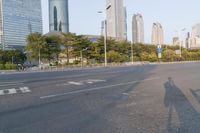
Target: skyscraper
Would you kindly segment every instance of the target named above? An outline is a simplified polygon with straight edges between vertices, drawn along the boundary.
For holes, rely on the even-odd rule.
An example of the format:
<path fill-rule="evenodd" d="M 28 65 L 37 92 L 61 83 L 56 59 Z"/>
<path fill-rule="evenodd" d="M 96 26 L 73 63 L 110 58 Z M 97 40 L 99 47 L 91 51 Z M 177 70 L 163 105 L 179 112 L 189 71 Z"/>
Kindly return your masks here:
<path fill-rule="evenodd" d="M 160 45 L 164 44 L 164 36 L 163 29 L 160 23 L 153 23 L 152 32 L 152 44 L 156 45 Z"/>
<path fill-rule="evenodd" d="M 42 19 L 41 4 L 41 0 L 0 0 L 0 44 L 2 49 L 7 48 L 13 48 L 22 49 L 26 44 L 26 39 L 29 34 L 33 32 L 37 32 L 42 33 Z"/>
<path fill-rule="evenodd" d="M 66 33 L 70 32 L 69 31 L 69 26 L 68 9 L 68 0 L 49 0 L 49 27 L 50 31 L 58 31 Z"/>
<path fill-rule="evenodd" d="M 200 48 L 200 23 L 193 25 L 192 28 L 191 38 L 189 39 L 190 41 L 190 46 L 189 44 L 190 47 L 188 48 Z"/>
<path fill-rule="evenodd" d="M 123 0 L 107 0 L 106 2 L 106 6 L 107 22 L 107 36 L 110 37 L 116 38 L 118 40 L 125 40 L 127 39 L 126 20 L 126 10 L 124 6 L 123 5 Z"/>
<path fill-rule="evenodd" d="M 200 37 L 200 23 L 198 24 L 194 24 L 196 25 L 192 26 L 192 38 L 199 37 Z"/>
<path fill-rule="evenodd" d="M 141 14 L 136 14 L 133 16 L 132 25 L 132 32 L 133 36 L 132 34 L 132 39 L 133 43 L 144 43 L 144 27 L 143 18 Z"/>

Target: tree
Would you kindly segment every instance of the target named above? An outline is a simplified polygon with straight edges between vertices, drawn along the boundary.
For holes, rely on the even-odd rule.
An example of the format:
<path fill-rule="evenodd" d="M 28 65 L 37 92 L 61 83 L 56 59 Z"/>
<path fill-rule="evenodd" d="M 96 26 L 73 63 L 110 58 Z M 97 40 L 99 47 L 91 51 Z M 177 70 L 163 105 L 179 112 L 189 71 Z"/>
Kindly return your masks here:
<path fill-rule="evenodd" d="M 59 53 L 61 52 L 61 38 L 59 36 L 54 35 L 50 36 L 45 37 L 47 53 L 47 58 L 50 64 L 51 60 L 55 61 L 56 60 L 58 62 Z"/>
<path fill-rule="evenodd" d="M 76 34 L 70 33 L 62 33 L 61 41 L 62 43 L 65 47 L 65 49 L 61 51 L 63 52 L 61 53 L 65 53 L 67 56 L 67 64 L 69 64 L 69 61 L 70 57 L 73 57 L 73 46 L 76 40 Z"/>
<path fill-rule="evenodd" d="M 48 59 L 48 51 L 45 38 L 45 37 L 41 35 L 43 34 L 38 33 L 30 33 L 32 34 L 28 35 L 27 40 L 27 45 L 26 50 L 29 54 L 30 52 L 31 57 L 35 59 L 38 59 L 40 62 L 40 58 L 43 59 Z"/>

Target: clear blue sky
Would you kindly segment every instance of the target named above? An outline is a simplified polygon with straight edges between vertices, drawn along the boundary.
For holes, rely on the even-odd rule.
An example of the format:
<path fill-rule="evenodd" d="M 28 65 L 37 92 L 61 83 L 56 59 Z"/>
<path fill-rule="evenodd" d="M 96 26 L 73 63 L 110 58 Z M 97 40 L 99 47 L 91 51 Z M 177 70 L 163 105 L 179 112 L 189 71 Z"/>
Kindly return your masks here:
<path fill-rule="evenodd" d="M 200 0 L 125 0 L 125 5 L 127 9 L 128 38 L 131 42 L 132 38 L 132 31 L 131 33 L 132 25 L 131 26 L 132 18 L 133 13 L 141 13 L 143 16 L 145 28 L 145 40 L 148 44 L 151 40 L 151 30 L 153 22 L 160 22 L 162 25 L 164 30 L 165 40 L 166 43 L 171 43 L 172 37 L 176 35 L 176 30 L 180 30 L 186 27 L 186 31 L 190 31 L 193 24 L 200 23 Z M 103 15 L 97 13 L 97 12 L 105 9 L 105 0 L 69 0 L 69 10 L 70 28 L 70 32 L 81 34 L 96 34 L 96 35 L 100 34 L 100 27 L 101 23 L 99 22 L 103 19 Z M 43 16 L 43 23 L 44 33 L 48 32 L 48 0 L 42 0 Z"/>

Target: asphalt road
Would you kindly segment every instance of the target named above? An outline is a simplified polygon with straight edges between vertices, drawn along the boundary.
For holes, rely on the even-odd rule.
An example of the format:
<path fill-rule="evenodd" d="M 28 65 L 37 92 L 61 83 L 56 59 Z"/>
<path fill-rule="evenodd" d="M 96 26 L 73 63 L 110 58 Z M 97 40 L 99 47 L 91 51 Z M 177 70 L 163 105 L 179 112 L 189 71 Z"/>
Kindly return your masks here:
<path fill-rule="evenodd" d="M 75 70 L 69 70 L 53 72 L 38 72 L 26 73 L 4 74 L 0 74 L 0 133 L 200 133 L 200 63 L 189 63 L 188 64 L 146 65 L 106 68 Z"/>

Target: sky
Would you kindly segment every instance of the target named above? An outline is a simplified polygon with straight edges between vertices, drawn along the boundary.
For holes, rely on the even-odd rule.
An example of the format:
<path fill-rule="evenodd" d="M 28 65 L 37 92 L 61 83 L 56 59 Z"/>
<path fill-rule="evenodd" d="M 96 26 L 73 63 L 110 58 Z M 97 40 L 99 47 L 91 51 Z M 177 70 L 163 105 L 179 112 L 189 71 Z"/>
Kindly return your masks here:
<path fill-rule="evenodd" d="M 127 9 L 127 16 L 128 36 L 128 40 L 132 42 L 132 18 L 133 14 L 140 13 L 142 14 L 144 20 L 145 40 L 146 44 L 151 42 L 151 36 L 152 24 L 155 22 L 159 22 L 163 26 L 164 32 L 165 43 L 169 45 L 172 41 L 172 37 L 177 36 L 178 34 L 183 36 L 186 32 L 190 32 L 193 25 L 200 22 L 200 0 L 124 0 L 124 5 Z M 99 14 L 96 12 L 105 10 L 105 4 L 106 0 L 69 0 L 69 16 L 70 32 L 78 34 L 100 35 L 101 31 L 100 29 L 102 20 L 105 19 L 105 15 Z M 49 22 L 48 17 L 48 0 L 42 0 L 43 24 L 43 32 L 46 33 L 48 32 Z M 187 30 L 181 32 L 181 29 L 185 29 Z"/>

